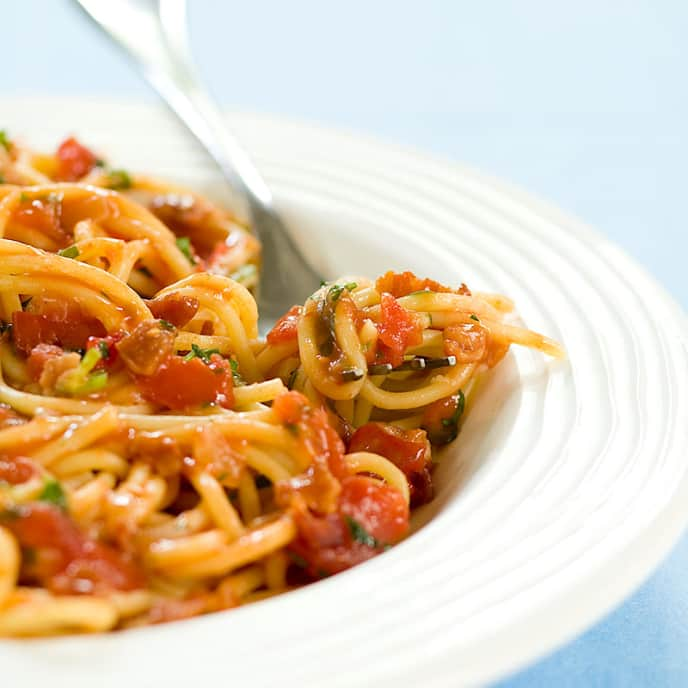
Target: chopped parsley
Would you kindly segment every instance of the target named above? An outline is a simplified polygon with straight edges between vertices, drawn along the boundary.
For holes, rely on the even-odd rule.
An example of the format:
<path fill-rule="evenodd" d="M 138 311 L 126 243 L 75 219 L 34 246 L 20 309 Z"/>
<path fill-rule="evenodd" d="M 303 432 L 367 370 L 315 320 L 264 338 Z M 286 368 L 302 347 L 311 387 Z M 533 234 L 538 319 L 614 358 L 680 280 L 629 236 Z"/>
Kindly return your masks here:
<path fill-rule="evenodd" d="M 114 190 L 125 190 L 131 188 L 133 183 L 130 174 L 122 169 L 118 169 L 114 170 L 109 170 L 108 175 L 107 188 Z"/>
<path fill-rule="evenodd" d="M 188 259 L 191 264 L 196 264 L 196 260 L 193 254 L 192 249 L 191 243 L 189 237 L 178 237 L 175 241 L 177 247 L 184 256 Z"/>
<path fill-rule="evenodd" d="M 0 144 L 5 150 L 10 151 L 11 146 L 11 142 L 8 137 L 5 129 L 0 130 Z"/>
<path fill-rule="evenodd" d="M 68 247 L 58 251 L 58 255 L 64 257 L 73 259 L 77 258 L 80 254 L 79 249 L 76 245 L 72 245 Z"/>
<path fill-rule="evenodd" d="M 25 203 L 29 201 L 30 199 L 29 195 L 24 192 L 21 192 L 20 195 L 20 199 L 19 199 L 21 203 Z"/>
<path fill-rule="evenodd" d="M 372 548 L 378 548 L 383 546 L 378 540 L 368 533 L 360 523 L 348 515 L 345 515 L 345 519 L 351 536 L 353 540 Z"/>
<path fill-rule="evenodd" d="M 450 418 L 446 418 L 442 420 L 442 425 L 445 427 L 450 427 L 458 425 L 458 422 L 465 409 L 465 396 L 462 390 L 458 390 L 457 406 L 454 412 Z"/>
<path fill-rule="evenodd" d="M 60 483 L 51 479 L 46 482 L 42 491 L 38 497 L 40 501 L 48 502 L 58 507 L 63 510 L 67 510 L 67 500 L 66 495 Z"/>
<path fill-rule="evenodd" d="M 469 318 L 477 322 L 480 322 L 479 318 L 474 314 L 471 314 Z"/>
<path fill-rule="evenodd" d="M 60 393 L 72 396 L 79 396 L 95 392 L 103 388 L 107 384 L 108 378 L 108 373 L 104 370 L 93 370 L 99 361 L 104 358 L 101 347 L 97 346 L 87 350 L 83 356 L 78 366 L 63 375 L 58 381 L 57 389 Z"/>
<path fill-rule="evenodd" d="M 201 359 L 206 364 L 211 364 L 211 355 L 216 354 L 220 355 L 220 351 L 217 349 L 203 349 L 194 343 L 191 350 L 184 356 L 184 360 L 187 361 L 197 358 Z M 234 369 L 232 365 L 232 369 L 234 373 Z"/>
<path fill-rule="evenodd" d="M 97 344 L 98 349 L 103 360 L 106 360 L 110 358 L 110 351 L 108 345 L 105 341 L 101 340 Z"/>
<path fill-rule="evenodd" d="M 238 361 L 230 357 L 229 361 L 232 373 L 233 381 L 235 386 L 238 386 L 246 384 L 244 380 L 239 372 L 239 366 Z"/>
<path fill-rule="evenodd" d="M 336 284 L 332 286 L 329 290 L 327 294 L 329 298 L 333 303 L 337 301 L 345 290 L 351 291 L 357 288 L 357 283 L 352 282 L 342 285 Z"/>

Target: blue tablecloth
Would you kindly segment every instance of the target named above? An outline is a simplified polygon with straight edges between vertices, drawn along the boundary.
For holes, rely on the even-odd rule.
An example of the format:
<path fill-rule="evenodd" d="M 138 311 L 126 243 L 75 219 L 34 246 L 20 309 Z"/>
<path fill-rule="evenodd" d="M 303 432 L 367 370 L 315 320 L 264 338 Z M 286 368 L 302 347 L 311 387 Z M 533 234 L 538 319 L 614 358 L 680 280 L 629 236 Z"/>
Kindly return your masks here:
<path fill-rule="evenodd" d="M 341 3 L 312 0 L 253 0 L 247 3 L 194 0 L 191 11 L 194 52 L 210 87 L 226 105 L 290 115 L 361 130 L 455 158 L 526 187 L 597 227 L 648 268 L 685 308 L 688 303 L 686 220 L 685 216 L 688 102 L 686 75 L 688 64 L 688 4 L 677 0 L 579 0 L 573 4 L 548 0 L 351 0 Z M 653 576 L 617 610 L 567 646 L 503 682 L 501 686 L 688 686 L 688 538 L 684 538 Z M 148 89 L 68 2 L 59 0 L 26 0 L 2 3 L 4 65 L 0 96 L 62 94 L 154 99 Z"/>

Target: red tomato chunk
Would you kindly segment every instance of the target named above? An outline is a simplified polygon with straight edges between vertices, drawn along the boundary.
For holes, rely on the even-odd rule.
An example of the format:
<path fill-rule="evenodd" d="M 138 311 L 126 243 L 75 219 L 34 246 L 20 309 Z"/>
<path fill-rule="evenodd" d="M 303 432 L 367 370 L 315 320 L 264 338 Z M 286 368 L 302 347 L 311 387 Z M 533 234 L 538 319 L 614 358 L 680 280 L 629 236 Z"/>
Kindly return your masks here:
<path fill-rule="evenodd" d="M 396 465 L 406 476 L 409 483 L 412 507 L 431 501 L 433 495 L 431 475 L 430 476 L 431 456 L 430 445 L 424 430 L 403 430 L 394 426 L 378 423 L 369 423 L 356 430 L 349 443 L 349 452 L 367 451 L 383 456 Z"/>
<path fill-rule="evenodd" d="M 69 349 L 79 349 L 84 347 L 90 335 L 104 336 L 106 332 L 101 322 L 84 314 L 78 305 L 68 302 L 51 301 L 46 303 L 44 308 L 40 311 L 35 312 L 23 311 L 15 311 L 12 315 L 12 335 L 16 348 L 27 356 L 38 344 L 49 344 L 56 345 Z"/>
<path fill-rule="evenodd" d="M 113 590 L 131 590 L 142 587 L 144 583 L 143 575 L 134 564 L 117 551 L 84 535 L 67 515 L 55 506 L 39 503 L 20 506 L 3 520 L 3 525 L 14 534 L 22 548 L 34 551 L 33 562 L 25 564 L 24 577 L 39 583 L 57 594 L 98 594 Z"/>
<path fill-rule="evenodd" d="M 381 299 L 381 316 L 377 328 L 379 333 L 378 354 L 376 361 L 380 363 L 389 362 L 395 367 L 402 363 L 404 354 L 409 347 L 416 346 L 422 343 L 423 328 L 418 316 L 401 306 L 391 294 L 383 293 Z"/>
<path fill-rule="evenodd" d="M 280 344 L 296 340 L 297 336 L 297 328 L 300 316 L 303 310 L 302 306 L 293 306 L 290 310 L 279 319 L 275 325 L 267 335 L 267 342 L 272 345 Z"/>
<path fill-rule="evenodd" d="M 58 161 L 57 179 L 61 181 L 77 181 L 86 175 L 95 167 L 97 160 L 96 156 L 87 148 L 82 145 L 74 138 L 70 137 L 60 144 L 56 153 L 56 157 Z"/>
<path fill-rule="evenodd" d="M 216 354 L 212 354 L 209 365 L 198 358 L 187 360 L 178 356 L 169 356 L 153 375 L 138 377 L 139 385 L 145 398 L 158 405 L 175 410 L 202 406 L 212 403 L 216 403 L 225 408 L 232 408 L 234 404 L 233 381 L 231 367 L 228 361 Z"/>

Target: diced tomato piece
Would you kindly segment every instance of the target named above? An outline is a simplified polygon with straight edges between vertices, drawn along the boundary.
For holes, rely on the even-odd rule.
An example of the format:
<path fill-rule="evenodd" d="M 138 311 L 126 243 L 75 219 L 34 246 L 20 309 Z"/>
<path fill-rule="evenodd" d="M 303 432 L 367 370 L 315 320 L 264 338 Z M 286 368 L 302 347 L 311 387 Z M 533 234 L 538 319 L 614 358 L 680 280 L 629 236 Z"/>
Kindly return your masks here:
<path fill-rule="evenodd" d="M 96 166 L 97 158 L 93 152 L 78 142 L 74 137 L 70 137 L 61 143 L 57 150 L 56 155 L 58 162 L 57 174 L 56 176 L 59 181 L 76 181 L 80 179 L 90 172 Z"/>
<path fill-rule="evenodd" d="M 84 347 L 89 336 L 105 336 L 107 332 L 100 321 L 85 314 L 77 303 L 69 301 L 44 300 L 37 311 L 15 311 L 12 315 L 12 337 L 18 350 L 27 355 L 39 344 L 53 344 L 69 349 L 79 349 Z"/>
<path fill-rule="evenodd" d="M 381 316 L 377 328 L 379 333 L 377 362 L 382 363 L 389 362 L 394 368 L 402 363 L 404 354 L 409 347 L 416 346 L 422 343 L 423 328 L 419 317 L 401 306 L 391 294 L 383 293 L 381 297 Z"/>
<path fill-rule="evenodd" d="M 413 292 L 426 290 L 441 293 L 455 293 L 459 294 L 470 295 L 470 291 L 464 283 L 459 288 L 455 290 L 431 279 L 423 278 L 418 278 L 414 273 L 407 271 L 400 273 L 389 271 L 376 280 L 376 290 L 381 293 L 385 292 L 391 294 L 397 298 L 408 295 Z"/>
<path fill-rule="evenodd" d="M 153 375 L 137 377 L 143 396 L 157 405 L 174 410 L 178 410 L 202 406 L 211 403 L 216 403 L 225 408 L 233 408 L 234 400 L 232 371 L 229 362 L 217 354 L 213 354 L 208 365 L 199 358 L 187 360 L 178 356 L 169 356 Z"/>
<path fill-rule="evenodd" d="M 273 402 L 272 409 L 284 424 L 293 429 L 304 445 L 309 454 L 315 458 L 324 457 L 328 467 L 335 477 L 342 478 L 349 474 L 344 458 L 344 447 L 343 442 L 329 422 L 325 410 L 321 408 L 313 408 L 308 399 L 301 393 L 294 391 L 290 391 L 278 396 Z"/>
<path fill-rule="evenodd" d="M 96 364 L 95 369 L 112 369 L 118 361 L 119 357 L 119 353 L 116 344 L 124 337 L 124 333 L 119 332 L 103 337 L 98 337 L 90 336 L 86 343 L 86 350 L 97 348 L 101 354 L 101 360 Z"/>
<path fill-rule="evenodd" d="M 275 345 L 292 341 L 297 338 L 297 328 L 300 317 L 303 311 L 303 307 L 295 305 L 285 314 L 281 317 L 267 335 L 266 339 L 269 344 Z"/>
<path fill-rule="evenodd" d="M 13 221 L 38 231 L 54 240 L 59 246 L 63 247 L 69 244 L 69 235 L 61 226 L 62 203 L 55 197 L 50 196 L 45 199 L 39 199 L 27 200 L 21 203 L 13 215 Z"/>
<path fill-rule="evenodd" d="M 47 362 L 53 359 L 58 358 L 64 354 L 64 350 L 60 347 L 52 344 L 37 344 L 31 351 L 27 361 L 27 370 L 32 380 L 38 381 Z"/>
<path fill-rule="evenodd" d="M 361 451 L 371 452 L 385 457 L 397 466 L 406 476 L 409 482 L 412 506 L 416 506 L 432 499 L 432 485 L 430 473 L 431 451 L 425 430 L 403 430 L 391 425 L 380 423 L 369 423 L 357 429 L 350 441 L 348 451 L 351 453 Z"/>
<path fill-rule="evenodd" d="M 400 491 L 378 480 L 362 476 L 351 476 L 343 481 L 339 509 L 341 514 L 354 520 L 382 546 L 396 543 L 407 534 L 409 525 L 409 507 Z"/>
<path fill-rule="evenodd" d="M 326 411 L 322 408 L 313 408 L 307 398 L 299 392 L 291 391 L 278 396 L 273 402 L 272 409 L 283 424 L 295 434 L 305 453 L 311 457 L 311 463 L 305 474 L 278 486 L 278 500 L 285 505 L 289 504 L 294 493 L 298 493 L 310 508 L 320 513 L 330 513 L 335 510 L 341 487 L 339 481 L 351 473 L 344 459 L 344 446 L 342 440 L 329 422 Z"/>
<path fill-rule="evenodd" d="M 199 301 L 195 297 L 184 295 L 170 294 L 161 298 L 148 301 L 148 305 L 154 317 L 160 319 L 164 320 L 179 328 L 185 326 L 197 313 L 199 306 Z"/>
<path fill-rule="evenodd" d="M 409 508 L 400 492 L 377 480 L 361 476 L 349 476 L 342 481 L 342 488 L 336 512 L 323 516 L 315 515 L 304 506 L 303 502 L 295 502 L 294 517 L 298 532 L 297 538 L 290 546 L 290 550 L 306 563 L 308 573 L 314 577 L 337 573 L 360 563 L 382 552 L 389 545 L 396 543 L 407 534 L 409 525 Z"/>
<path fill-rule="evenodd" d="M 36 475 L 38 475 L 38 468 L 34 462 L 25 457 L 19 456 L 13 457 L 0 455 L 0 482 L 4 481 L 13 485 L 21 484 L 26 482 Z"/>
<path fill-rule="evenodd" d="M 1 523 L 14 534 L 22 547 L 35 550 L 35 564 L 27 564 L 22 574 L 59 594 L 97 594 L 113 590 L 132 590 L 143 586 L 144 582 L 142 573 L 119 552 L 86 536 L 65 513 L 53 505 L 41 503 L 34 503 L 18 507 L 6 516 Z"/>

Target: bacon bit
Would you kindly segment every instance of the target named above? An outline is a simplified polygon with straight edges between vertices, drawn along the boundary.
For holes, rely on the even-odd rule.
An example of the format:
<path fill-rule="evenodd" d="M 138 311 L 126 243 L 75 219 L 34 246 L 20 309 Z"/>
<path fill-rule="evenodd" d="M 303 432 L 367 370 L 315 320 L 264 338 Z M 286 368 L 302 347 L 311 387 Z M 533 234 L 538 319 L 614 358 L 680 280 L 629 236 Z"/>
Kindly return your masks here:
<path fill-rule="evenodd" d="M 28 355 L 38 344 L 55 344 L 67 349 L 82 349 L 90 335 L 105 336 L 107 332 L 100 321 L 85 314 L 79 304 L 70 300 L 61 301 L 43 298 L 29 311 L 15 311 L 12 315 L 12 335 L 15 346 L 21 353 Z M 32 308 L 37 299 L 31 302 Z"/>
<path fill-rule="evenodd" d="M 54 505 L 34 503 L 20 506 L 2 518 L 2 524 L 13 533 L 23 548 L 34 549 L 36 556 L 36 563 L 25 563 L 22 572 L 23 578 L 40 584 L 57 594 L 100 594 L 115 590 L 131 590 L 143 587 L 145 579 L 137 567 L 120 553 L 108 546 L 90 538 L 81 532 L 70 518 Z"/>
<path fill-rule="evenodd" d="M 180 328 L 186 325 L 197 313 L 199 306 L 199 301 L 195 297 L 183 295 L 170 294 L 160 298 L 148 301 L 148 305 L 154 317 L 159 319 L 166 320 L 176 327 Z"/>
<path fill-rule="evenodd" d="M 0 455 L 0 482 L 6 482 L 12 485 L 16 485 L 24 483 L 40 473 L 38 467 L 31 459 L 20 456 L 13 457 Z"/>
<path fill-rule="evenodd" d="M 391 461 L 406 475 L 410 487 L 412 507 L 432 500 L 432 483 L 429 469 L 431 464 L 431 448 L 425 431 L 420 429 L 404 430 L 391 425 L 373 422 L 360 427 L 353 435 L 349 444 L 348 452 L 366 451 L 381 455 Z"/>
<path fill-rule="evenodd" d="M 27 371 L 32 380 L 37 381 L 39 380 L 48 361 L 56 359 L 60 357 L 64 354 L 64 350 L 60 347 L 52 344 L 39 344 L 33 348 L 27 360 Z"/>
<path fill-rule="evenodd" d="M 426 290 L 439 293 L 454 293 L 464 295 L 471 295 L 470 291 L 466 285 L 462 283 L 460 287 L 456 290 L 430 279 L 422 279 L 417 277 L 414 273 L 407 271 L 400 273 L 389 271 L 376 280 L 376 290 L 380 293 L 386 292 L 391 294 L 396 298 L 402 297 L 414 292 Z"/>
<path fill-rule="evenodd" d="M 443 332 L 445 353 L 456 357 L 458 363 L 476 363 L 481 361 L 485 358 L 487 350 L 487 329 L 478 323 L 472 322 L 448 326 Z"/>
<path fill-rule="evenodd" d="M 80 179 L 90 172 L 95 166 L 97 162 L 97 158 L 92 152 L 77 141 L 74 137 L 70 137 L 61 143 L 57 150 L 56 155 L 58 162 L 56 180 L 61 181 L 76 181 Z"/>
<path fill-rule="evenodd" d="M 394 368 L 402 363 L 404 354 L 409 347 L 416 346 L 422 343 L 423 324 L 416 314 L 402 307 L 391 294 L 383 293 L 381 297 L 381 312 L 380 321 L 377 326 L 379 334 L 377 355 L 375 359 L 375 363 L 391 363 Z"/>
<path fill-rule="evenodd" d="M 116 343 L 116 347 L 126 367 L 135 374 L 149 376 L 155 374 L 162 364 L 173 354 L 176 334 L 172 331 L 164 327 L 156 320 L 149 320 L 141 323 L 129 334 Z"/>
<path fill-rule="evenodd" d="M 195 464 L 202 467 L 226 486 L 234 488 L 238 487 L 241 477 L 246 465 L 242 455 L 218 430 L 210 425 L 198 428 L 193 441 L 192 452 Z M 240 446 L 246 446 L 248 442 L 239 439 Z"/>
<path fill-rule="evenodd" d="M 175 476 L 182 470 L 184 455 L 177 441 L 169 437 L 136 433 L 129 440 L 128 454 L 149 465 L 163 478 Z"/>
<path fill-rule="evenodd" d="M 293 503 L 293 512 L 298 534 L 288 549 L 306 564 L 307 573 L 314 578 L 337 573 L 371 558 L 382 552 L 388 546 L 397 542 L 407 534 L 409 525 L 409 509 L 402 495 L 396 490 L 377 480 L 361 476 L 349 476 L 342 481 L 342 488 L 336 512 L 319 516 L 308 510 L 303 500 L 295 499 Z M 353 537 L 352 525 L 364 535 L 366 541 Z"/>
<path fill-rule="evenodd" d="M 292 341 L 297 338 L 297 328 L 300 317 L 303 311 L 303 307 L 295 305 L 286 313 L 280 318 L 268 334 L 266 338 L 268 343 L 272 345 L 276 345 Z"/>
<path fill-rule="evenodd" d="M 210 358 L 210 363 L 206 364 L 199 357 L 188 360 L 178 356 L 169 356 L 152 376 L 138 376 L 138 383 L 145 398 L 160 406 L 175 410 L 198 407 L 215 402 L 225 408 L 231 409 L 234 405 L 233 382 L 231 365 L 219 355 L 213 354 Z"/>
<path fill-rule="evenodd" d="M 49 358 L 45 363 L 39 379 L 39 384 L 44 394 L 54 394 L 61 378 L 66 373 L 78 367 L 81 361 L 79 354 L 75 352 L 69 352 L 53 358 Z"/>

